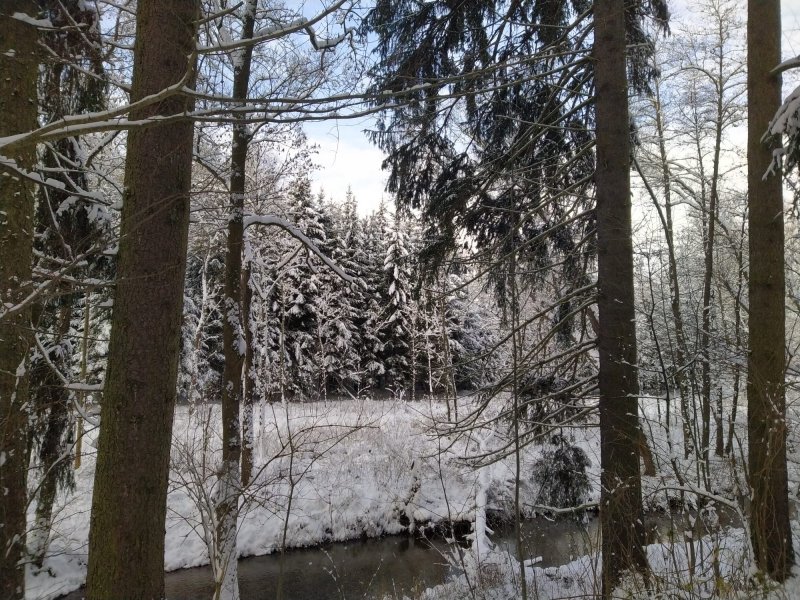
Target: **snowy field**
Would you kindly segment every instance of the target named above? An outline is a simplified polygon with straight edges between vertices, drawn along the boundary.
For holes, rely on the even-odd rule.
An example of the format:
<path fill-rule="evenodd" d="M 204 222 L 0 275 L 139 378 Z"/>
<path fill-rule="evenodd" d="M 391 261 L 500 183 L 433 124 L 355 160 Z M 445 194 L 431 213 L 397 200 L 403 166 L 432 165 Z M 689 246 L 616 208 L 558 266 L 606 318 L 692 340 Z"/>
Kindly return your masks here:
<path fill-rule="evenodd" d="M 436 436 L 436 423 L 444 420 L 446 408 L 441 402 L 349 400 L 321 403 L 274 404 L 258 407 L 255 420 L 255 480 L 245 489 L 237 545 L 241 556 L 269 554 L 284 547 L 300 547 L 367 536 L 374 537 L 447 521 L 484 522 L 484 507 L 510 516 L 513 512 L 515 468 L 513 456 L 476 468 L 474 457 L 507 446 L 510 440 L 498 429 L 483 428 L 458 437 Z M 178 407 L 173 436 L 172 462 L 166 531 L 165 567 L 170 570 L 209 564 L 206 537 L 212 528 L 214 487 L 219 459 L 219 406 Z M 647 549 L 656 572 L 670 573 L 657 583 L 668 597 L 697 597 L 686 583 L 690 575 L 704 589 L 721 589 L 747 579 L 750 568 L 744 531 L 719 529 L 692 544 L 684 534 L 672 544 L 654 544 Z M 94 455 L 87 455 L 76 475 L 76 492 L 59 499 L 49 555 L 40 574 L 28 573 L 28 599 L 48 599 L 78 588 L 85 580 Z M 668 451 L 682 440 L 668 440 L 651 404 L 642 412 L 656 424 L 648 431 L 658 468 L 656 476 L 643 478 L 646 507 L 655 510 L 688 499 L 693 464 Z M 518 572 L 505 553 L 495 552 L 480 526 L 472 547 L 482 563 L 451 583 L 427 591 L 425 598 L 461 598 L 479 583 L 487 598 L 515 597 L 512 590 Z M 598 557 L 596 553 L 559 567 L 540 568 L 531 560 L 526 573 L 534 598 L 559 598 L 583 596 L 597 589 Z M 566 428 L 560 433 L 587 454 L 590 488 L 584 501 L 590 504 L 599 500 L 599 435 L 596 428 Z M 521 453 L 521 501 L 528 517 L 542 501 L 531 473 L 543 452 L 554 446 L 532 444 Z M 721 464 L 712 474 L 714 491 L 726 496 L 736 489 L 735 473 Z M 485 417 L 493 416 L 501 407 L 491 405 Z M 462 398 L 461 415 L 471 406 Z M 683 587 L 688 589 L 684 595 L 673 595 Z M 644 598 L 651 593 L 641 589 Z"/>

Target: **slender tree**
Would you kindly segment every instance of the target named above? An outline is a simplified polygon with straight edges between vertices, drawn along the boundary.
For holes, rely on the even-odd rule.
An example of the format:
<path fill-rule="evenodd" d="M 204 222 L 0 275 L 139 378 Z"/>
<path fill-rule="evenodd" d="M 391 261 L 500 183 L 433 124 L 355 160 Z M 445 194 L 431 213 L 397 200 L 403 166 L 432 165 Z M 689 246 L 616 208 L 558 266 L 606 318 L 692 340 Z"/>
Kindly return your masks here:
<path fill-rule="evenodd" d="M 240 462 L 242 448 L 240 418 L 243 390 L 243 371 L 245 355 L 245 338 L 242 295 L 242 256 L 244 236 L 243 222 L 247 156 L 251 135 L 246 124 L 242 122 L 244 114 L 234 120 L 231 159 L 230 191 L 226 256 L 225 263 L 225 290 L 223 328 L 223 344 L 225 360 L 222 393 L 222 465 L 216 510 L 217 526 L 217 556 L 213 557 L 215 569 L 215 587 L 214 598 L 239 598 L 236 544 L 238 509 L 241 490 Z M 249 89 L 253 47 L 249 45 L 233 55 L 233 101 L 244 102 Z M 248 0 L 242 7 L 242 39 L 252 39 L 255 23 L 257 0 Z"/>
<path fill-rule="evenodd" d="M 747 29 L 748 97 L 749 305 L 749 336 L 750 346 L 747 383 L 749 468 L 752 491 L 751 518 L 751 534 L 756 563 L 764 573 L 781 582 L 789 575 L 794 557 L 790 532 L 786 456 L 785 375 L 785 295 L 782 179 L 778 173 L 765 174 L 772 168 L 773 150 L 778 140 L 771 138 L 764 144 L 762 139 L 781 103 L 781 76 L 772 71 L 780 61 L 781 18 L 779 0 L 749 0 Z"/>
<path fill-rule="evenodd" d="M 87 586 L 87 596 L 93 600 L 118 598 L 149 599 L 164 597 L 164 531 L 170 445 L 176 389 L 189 216 L 193 126 L 185 120 L 129 132 L 116 287 L 92 507 Z M 137 5 L 137 30 L 131 98 L 134 102 L 192 76 L 198 0 L 140 0 Z M 191 111 L 192 100 L 179 95 L 131 112 L 131 121 Z"/>
<path fill-rule="evenodd" d="M 633 271 L 630 182 L 630 133 L 626 63 L 625 4 L 623 0 L 598 0 L 594 5 L 595 35 L 594 50 L 596 99 L 596 198 L 599 328 L 598 332 L 601 453 L 601 514 L 603 570 L 602 574 L 603 596 L 610 597 L 624 571 L 647 571 L 645 551 L 639 456 L 638 387 Z"/>
<path fill-rule="evenodd" d="M 34 185 L 18 174 L 13 175 L 0 166 L 0 303 L 3 307 L 0 317 L 0 597 L 10 600 L 25 597 L 24 568 L 21 564 L 25 547 L 27 451 L 27 415 L 25 411 L 28 399 L 27 355 L 31 344 L 30 306 L 20 306 L 21 302 L 30 291 L 34 218 Z M 34 0 L 10 0 L 0 5 L 0 136 L 8 136 L 32 130 L 37 126 L 37 81 L 39 65 L 36 28 L 14 14 L 34 18 L 39 10 Z M 15 155 L 2 158 L 16 162 L 17 167 L 29 171 L 34 167 L 35 148 L 26 148 Z"/>

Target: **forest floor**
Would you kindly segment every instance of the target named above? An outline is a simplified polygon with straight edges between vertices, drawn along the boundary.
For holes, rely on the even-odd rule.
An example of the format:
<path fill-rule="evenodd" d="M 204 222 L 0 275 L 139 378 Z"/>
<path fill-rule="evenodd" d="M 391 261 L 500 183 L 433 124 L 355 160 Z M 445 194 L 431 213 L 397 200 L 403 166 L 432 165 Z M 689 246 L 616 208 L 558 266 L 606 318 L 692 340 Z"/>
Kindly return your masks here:
<path fill-rule="evenodd" d="M 341 400 L 324 402 L 267 404 L 258 408 L 254 421 L 255 480 L 245 489 L 237 546 L 241 556 L 269 554 L 281 549 L 363 537 L 375 537 L 452 522 L 474 522 L 477 501 L 485 491 L 487 511 L 508 518 L 513 514 L 515 463 L 513 455 L 478 466 L 480 455 L 513 450 L 506 422 L 490 424 L 503 407 L 501 399 L 490 403 L 479 420 L 483 425 L 460 435 L 436 435 L 447 415 L 446 404 L 439 401 Z M 208 564 L 206 539 L 213 526 L 213 491 L 219 459 L 219 405 L 178 407 L 175 420 L 166 531 L 165 568 L 171 570 Z M 715 527 L 716 514 L 706 511 L 693 532 L 674 542 L 649 545 L 648 552 L 656 572 L 683 574 L 662 582 L 666 589 L 678 589 L 694 563 L 692 578 L 704 582 L 696 591 L 737 587 L 750 576 L 745 530 Z M 36 574 L 29 568 L 27 598 L 49 599 L 78 588 L 85 581 L 94 455 L 88 452 L 76 474 L 76 489 L 59 497 L 49 552 L 43 569 Z M 654 402 L 642 409 L 656 465 L 656 475 L 643 478 L 643 494 L 647 510 L 675 510 L 682 505 L 694 508 L 699 487 L 690 482 L 703 481 L 695 461 L 682 459 L 680 431 L 674 431 L 669 444 Z M 526 576 L 541 598 L 572 597 L 595 590 L 598 559 L 596 553 L 560 567 L 539 568 L 531 561 Z M 428 590 L 426 598 L 459 598 L 480 580 L 481 586 L 494 591 L 486 597 L 511 597 L 516 570 L 506 557 L 485 552 L 482 567 L 442 588 Z M 558 447 L 550 434 L 539 443 L 529 444 L 521 453 L 520 501 L 528 518 L 543 504 L 543 488 L 532 475 L 544 455 Z M 586 452 L 588 484 L 582 500 L 590 505 L 599 501 L 599 431 L 593 427 L 568 427 L 558 431 L 562 439 Z M 730 459 L 714 459 L 707 496 L 715 498 L 727 513 L 737 512 L 735 499 L 745 483 Z M 472 399 L 460 398 L 460 415 L 475 407 Z M 790 489 L 797 490 L 800 480 L 797 468 L 792 469 Z M 91 431 L 84 447 L 94 452 Z"/>

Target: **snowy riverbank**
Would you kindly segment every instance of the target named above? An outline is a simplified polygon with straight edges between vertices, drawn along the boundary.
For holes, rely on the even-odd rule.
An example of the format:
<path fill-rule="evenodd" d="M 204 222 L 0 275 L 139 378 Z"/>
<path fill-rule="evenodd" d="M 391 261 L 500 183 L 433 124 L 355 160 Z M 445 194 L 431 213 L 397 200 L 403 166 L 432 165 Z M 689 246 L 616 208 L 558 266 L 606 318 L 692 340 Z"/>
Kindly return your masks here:
<path fill-rule="evenodd" d="M 510 442 L 503 423 L 458 436 L 436 436 L 436 425 L 446 417 L 446 405 L 438 401 L 347 400 L 307 403 L 265 405 L 256 410 L 255 480 L 245 491 L 238 538 L 240 556 L 271 554 L 280 549 L 406 532 L 411 528 L 451 522 L 471 522 L 483 519 L 475 505 L 510 516 L 513 511 L 515 468 L 513 456 L 476 469 L 473 458 L 506 447 Z M 171 478 L 166 529 L 165 566 L 168 571 L 207 564 L 209 560 L 205 539 L 211 527 L 215 475 L 219 458 L 219 405 L 177 408 L 173 437 Z M 94 455 L 87 455 L 76 475 L 76 491 L 59 499 L 49 555 L 39 575 L 28 572 L 28 599 L 48 599 L 78 588 L 85 580 Z M 747 580 L 750 567 L 743 530 L 697 529 L 694 548 L 685 535 L 676 536 L 673 543 L 656 543 L 647 549 L 655 570 L 666 574 L 662 586 L 671 589 L 684 585 L 692 560 L 695 564 L 693 582 L 713 587 L 716 576 L 730 582 Z M 670 507 L 684 492 L 684 500 L 691 502 L 686 490 L 696 465 L 670 453 L 670 446 L 679 448 L 680 438 L 668 441 L 658 421 L 655 406 L 644 405 L 645 424 L 656 459 L 656 475 L 643 478 L 644 503 L 651 509 Z M 595 552 L 558 567 L 529 564 L 527 577 L 542 599 L 588 593 L 595 585 L 600 560 Z M 491 545 L 478 533 L 482 568 L 472 570 L 473 581 L 462 577 L 427 593 L 426 598 L 462 597 L 479 576 L 502 599 L 517 575 L 506 553 L 490 551 Z M 589 487 L 582 501 L 591 504 L 599 499 L 599 434 L 596 428 L 564 428 L 560 435 L 587 454 Z M 522 451 L 520 499 L 527 514 L 543 502 L 542 489 L 533 476 L 538 461 L 557 446 L 533 443 Z M 736 487 L 735 470 L 725 470 L 722 458 L 712 473 L 714 491 L 724 495 Z M 483 416 L 487 421 L 501 410 L 501 401 L 492 402 Z M 461 399 L 461 415 L 470 407 L 469 399 Z"/>
<path fill-rule="evenodd" d="M 238 547 L 241 556 L 268 554 L 285 547 L 297 547 L 364 536 L 372 537 L 406 531 L 409 526 L 447 521 L 473 521 L 480 477 L 488 490 L 486 507 L 508 513 L 512 507 L 514 468 L 511 458 L 484 467 L 482 476 L 466 459 L 484 449 L 500 447 L 508 441 L 494 434 L 491 441 L 476 436 L 442 439 L 435 435 L 433 423 L 444 418 L 445 404 L 437 402 L 351 400 L 326 403 L 289 404 L 288 414 L 282 405 L 265 405 L 257 412 L 255 454 L 257 478 L 248 488 L 239 526 Z M 173 458 L 166 530 L 165 567 L 169 570 L 208 564 L 208 552 L 203 539 L 218 458 L 218 406 L 190 408 L 182 405 L 177 411 L 173 437 Z M 50 598 L 77 588 L 84 582 L 94 460 L 89 454 L 77 472 L 75 493 L 60 498 L 49 555 L 43 571 L 35 577 L 29 570 L 27 598 Z M 596 429 L 575 431 L 576 443 L 587 451 L 593 500 L 597 496 L 598 440 Z M 530 446 L 522 455 L 522 501 L 528 505 L 537 504 L 538 487 L 530 483 L 531 467 L 541 452 L 541 446 Z"/>

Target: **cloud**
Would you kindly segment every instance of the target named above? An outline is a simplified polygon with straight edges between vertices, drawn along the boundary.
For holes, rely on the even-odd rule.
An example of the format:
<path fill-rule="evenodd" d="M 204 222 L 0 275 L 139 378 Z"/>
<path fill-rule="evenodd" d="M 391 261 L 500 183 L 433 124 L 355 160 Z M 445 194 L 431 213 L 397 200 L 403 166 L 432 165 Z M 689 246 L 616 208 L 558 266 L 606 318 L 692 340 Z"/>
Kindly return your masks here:
<path fill-rule="evenodd" d="M 389 200 L 389 195 L 385 193 L 386 174 L 380 169 L 384 156 L 381 151 L 367 140 L 363 130 L 369 127 L 371 123 L 363 122 L 340 124 L 333 123 L 307 124 L 305 130 L 310 143 L 319 147 L 314 161 L 321 167 L 312 174 L 312 180 L 315 188 L 324 190 L 326 196 L 338 200 L 344 199 L 347 190 L 350 186 L 357 200 L 360 214 L 367 215 L 377 208 L 382 198 Z"/>

